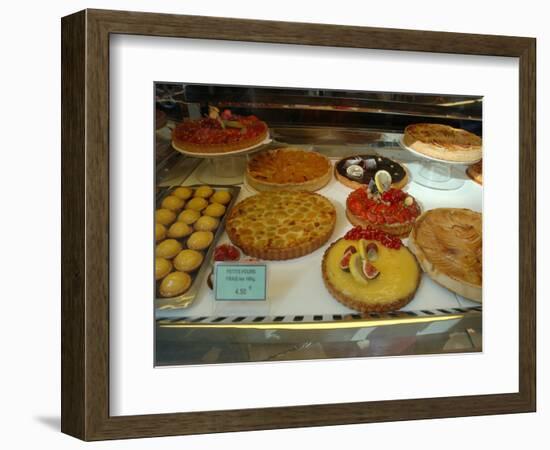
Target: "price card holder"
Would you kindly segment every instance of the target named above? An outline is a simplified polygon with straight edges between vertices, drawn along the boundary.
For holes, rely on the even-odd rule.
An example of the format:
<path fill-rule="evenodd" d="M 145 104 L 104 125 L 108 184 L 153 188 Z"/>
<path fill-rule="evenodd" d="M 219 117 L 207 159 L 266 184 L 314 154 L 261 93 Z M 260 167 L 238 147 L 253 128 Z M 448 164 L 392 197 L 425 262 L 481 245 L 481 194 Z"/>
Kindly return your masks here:
<path fill-rule="evenodd" d="M 267 265 L 263 263 L 215 262 L 214 270 L 214 284 L 215 314 L 232 316 L 236 315 L 243 316 L 248 316 L 269 315 L 270 309 L 270 305 L 267 293 Z"/>

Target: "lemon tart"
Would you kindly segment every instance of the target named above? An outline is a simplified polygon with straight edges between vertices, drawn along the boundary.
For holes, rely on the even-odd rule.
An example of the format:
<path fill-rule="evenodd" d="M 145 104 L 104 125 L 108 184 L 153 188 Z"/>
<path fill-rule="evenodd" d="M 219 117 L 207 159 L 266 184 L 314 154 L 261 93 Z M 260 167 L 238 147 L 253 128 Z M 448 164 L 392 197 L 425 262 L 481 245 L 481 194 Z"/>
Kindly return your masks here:
<path fill-rule="evenodd" d="M 421 277 L 421 270 L 413 254 L 402 244 L 401 240 L 382 231 L 369 228 L 355 227 L 342 238 L 333 243 L 325 252 L 322 263 L 323 280 L 327 289 L 334 298 L 346 306 L 361 312 L 380 312 L 398 310 L 410 302 L 416 293 Z"/>

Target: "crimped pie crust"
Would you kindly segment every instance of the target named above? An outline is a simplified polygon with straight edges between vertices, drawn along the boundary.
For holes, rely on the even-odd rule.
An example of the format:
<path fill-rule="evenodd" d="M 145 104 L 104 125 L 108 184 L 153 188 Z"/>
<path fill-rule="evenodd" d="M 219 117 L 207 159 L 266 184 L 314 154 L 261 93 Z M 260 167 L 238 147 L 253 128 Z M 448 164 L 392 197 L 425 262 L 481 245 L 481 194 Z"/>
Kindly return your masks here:
<path fill-rule="evenodd" d="M 187 142 L 182 142 L 175 140 L 173 142 L 173 146 L 181 150 L 191 153 L 203 154 L 216 153 L 226 153 L 246 149 L 262 142 L 268 137 L 268 129 L 266 128 L 265 132 L 256 137 L 240 141 L 240 142 L 232 144 L 195 144 Z"/>
<path fill-rule="evenodd" d="M 322 275 L 325 286 L 331 295 L 338 301 L 345 306 L 361 312 L 383 312 L 399 310 L 409 303 L 414 297 L 421 281 L 421 271 L 419 266 L 418 269 L 418 275 L 414 290 L 408 295 L 402 298 L 395 299 L 394 301 L 381 303 L 377 302 L 368 303 L 363 301 L 356 300 L 351 297 L 346 295 L 337 289 L 331 282 L 328 277 L 328 271 L 326 266 L 327 257 L 334 245 L 338 243 L 341 239 L 336 240 L 338 241 L 333 242 L 324 254 L 322 264 Z M 408 251 L 407 247 L 401 247 Z M 418 267 L 418 262 L 415 261 Z"/>
<path fill-rule="evenodd" d="M 475 182 L 481 185 L 483 184 L 482 175 L 482 160 L 477 163 L 467 167 L 466 172 L 469 177 Z"/>
<path fill-rule="evenodd" d="M 336 221 L 336 211 L 330 201 L 321 195 L 303 191 L 267 191 L 247 198 L 235 205 L 227 218 L 226 229 L 229 239 L 247 255 L 266 260 L 285 260 L 300 257 L 310 253 L 323 245 L 331 237 Z"/>
<path fill-rule="evenodd" d="M 383 231 L 394 236 L 401 237 L 407 237 L 412 229 L 414 222 L 404 223 L 383 224 L 373 223 L 365 219 L 359 218 L 346 208 L 346 216 L 350 223 L 356 226 L 358 225 L 364 227 L 370 226 L 370 227 L 382 230 Z"/>
<path fill-rule="evenodd" d="M 410 125 L 405 128 L 403 140 L 404 144 L 409 147 L 418 152 L 434 158 L 456 162 L 475 163 L 482 157 L 482 141 L 480 137 L 463 129 L 459 129 L 440 124 L 427 124 L 423 123 Z"/>
<path fill-rule="evenodd" d="M 325 186 L 332 178 L 332 165 L 329 159 L 325 156 L 319 153 L 302 150 L 297 148 L 288 147 L 268 151 L 256 154 L 249 160 L 246 170 L 246 180 L 249 185 L 258 191 L 281 190 L 301 190 L 313 192 L 318 190 Z M 293 155 L 300 155 L 304 164 L 308 164 L 307 159 L 313 159 L 320 160 L 324 163 L 326 167 L 324 171 L 309 179 L 303 181 L 281 182 L 275 182 L 260 178 L 260 174 L 261 166 L 257 172 L 252 168 L 256 164 L 261 164 L 260 160 L 265 159 L 267 163 L 278 164 L 279 157 L 282 165 L 285 155 Z M 282 171 L 287 171 L 292 168 L 282 166 L 278 169 Z"/>
<path fill-rule="evenodd" d="M 409 236 L 408 245 L 411 250 L 415 255 L 423 270 L 436 282 L 450 290 L 466 298 L 480 302 L 482 301 L 482 284 L 478 285 L 455 276 L 446 273 L 439 263 L 434 263 L 424 249 L 418 242 L 418 237 L 419 231 L 424 224 L 428 216 L 436 214 L 438 217 L 432 217 L 433 221 L 444 221 L 446 215 L 456 215 L 461 214 L 468 217 L 467 221 L 463 222 L 465 227 L 470 226 L 472 222 L 478 219 L 481 221 L 481 214 L 467 209 L 451 208 L 439 208 L 437 209 L 429 210 L 422 214 L 417 220 Z M 449 247 L 449 254 L 457 253 L 456 262 L 458 259 L 460 248 L 453 247 Z M 464 237 L 464 245 L 472 244 L 472 239 Z M 456 223 L 450 228 L 457 228 L 460 224 Z M 434 235 L 435 231 L 430 231 L 430 235 Z M 482 245 L 480 235 L 480 246 Z M 459 238 L 456 243 L 460 243 Z"/>

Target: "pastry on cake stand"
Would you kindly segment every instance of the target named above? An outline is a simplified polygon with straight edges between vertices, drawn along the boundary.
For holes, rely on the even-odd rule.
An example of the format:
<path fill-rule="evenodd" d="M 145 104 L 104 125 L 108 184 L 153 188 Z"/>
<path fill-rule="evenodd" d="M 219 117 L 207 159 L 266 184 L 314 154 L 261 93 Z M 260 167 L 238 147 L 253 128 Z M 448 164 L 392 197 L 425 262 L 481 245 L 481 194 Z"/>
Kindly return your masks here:
<path fill-rule="evenodd" d="M 203 184 L 229 185 L 238 185 L 243 183 L 244 179 L 244 174 L 247 162 L 246 155 L 261 150 L 272 142 L 268 133 L 268 136 L 261 142 L 247 148 L 227 153 L 198 153 L 190 152 L 178 147 L 176 143 L 172 143 L 173 148 L 181 153 L 191 157 L 205 159 L 196 170 L 197 179 Z"/>
<path fill-rule="evenodd" d="M 208 117 L 185 121 L 177 126 L 172 135 L 172 147 L 177 151 L 187 156 L 204 159 L 197 171 L 197 177 L 201 182 L 206 184 L 229 185 L 242 184 L 244 171 L 246 164 L 245 154 L 257 151 L 271 142 L 268 126 L 254 116 L 238 116 L 225 109 L 221 114 L 216 107 L 210 107 Z"/>
<path fill-rule="evenodd" d="M 419 158 L 419 161 L 409 164 L 408 167 L 412 174 L 413 181 L 423 186 L 434 189 L 445 190 L 455 190 L 461 188 L 464 184 L 465 180 L 464 173 L 464 167 L 472 163 L 471 162 L 451 161 L 435 158 L 419 152 L 406 145 L 402 136 L 399 140 L 399 145 L 406 150 Z"/>

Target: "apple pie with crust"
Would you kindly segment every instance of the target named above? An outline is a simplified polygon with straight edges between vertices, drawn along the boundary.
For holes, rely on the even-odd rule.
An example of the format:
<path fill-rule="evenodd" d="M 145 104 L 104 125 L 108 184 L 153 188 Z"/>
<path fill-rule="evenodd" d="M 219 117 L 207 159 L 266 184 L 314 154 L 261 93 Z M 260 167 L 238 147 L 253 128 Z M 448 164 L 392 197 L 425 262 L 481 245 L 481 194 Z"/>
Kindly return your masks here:
<path fill-rule="evenodd" d="M 450 290 L 468 299 L 481 302 L 482 298 L 482 214 L 468 209 L 452 208 L 437 208 L 425 212 L 416 221 L 409 237 L 408 245 L 417 258 L 423 270 L 435 281 Z"/>
<path fill-rule="evenodd" d="M 480 160 L 482 156 L 482 139 L 478 136 L 468 131 L 441 124 L 427 124 L 423 123 L 410 125 L 405 128 L 403 140 L 404 144 L 414 150 L 430 157 L 442 160 L 454 162 L 474 163 Z"/>

